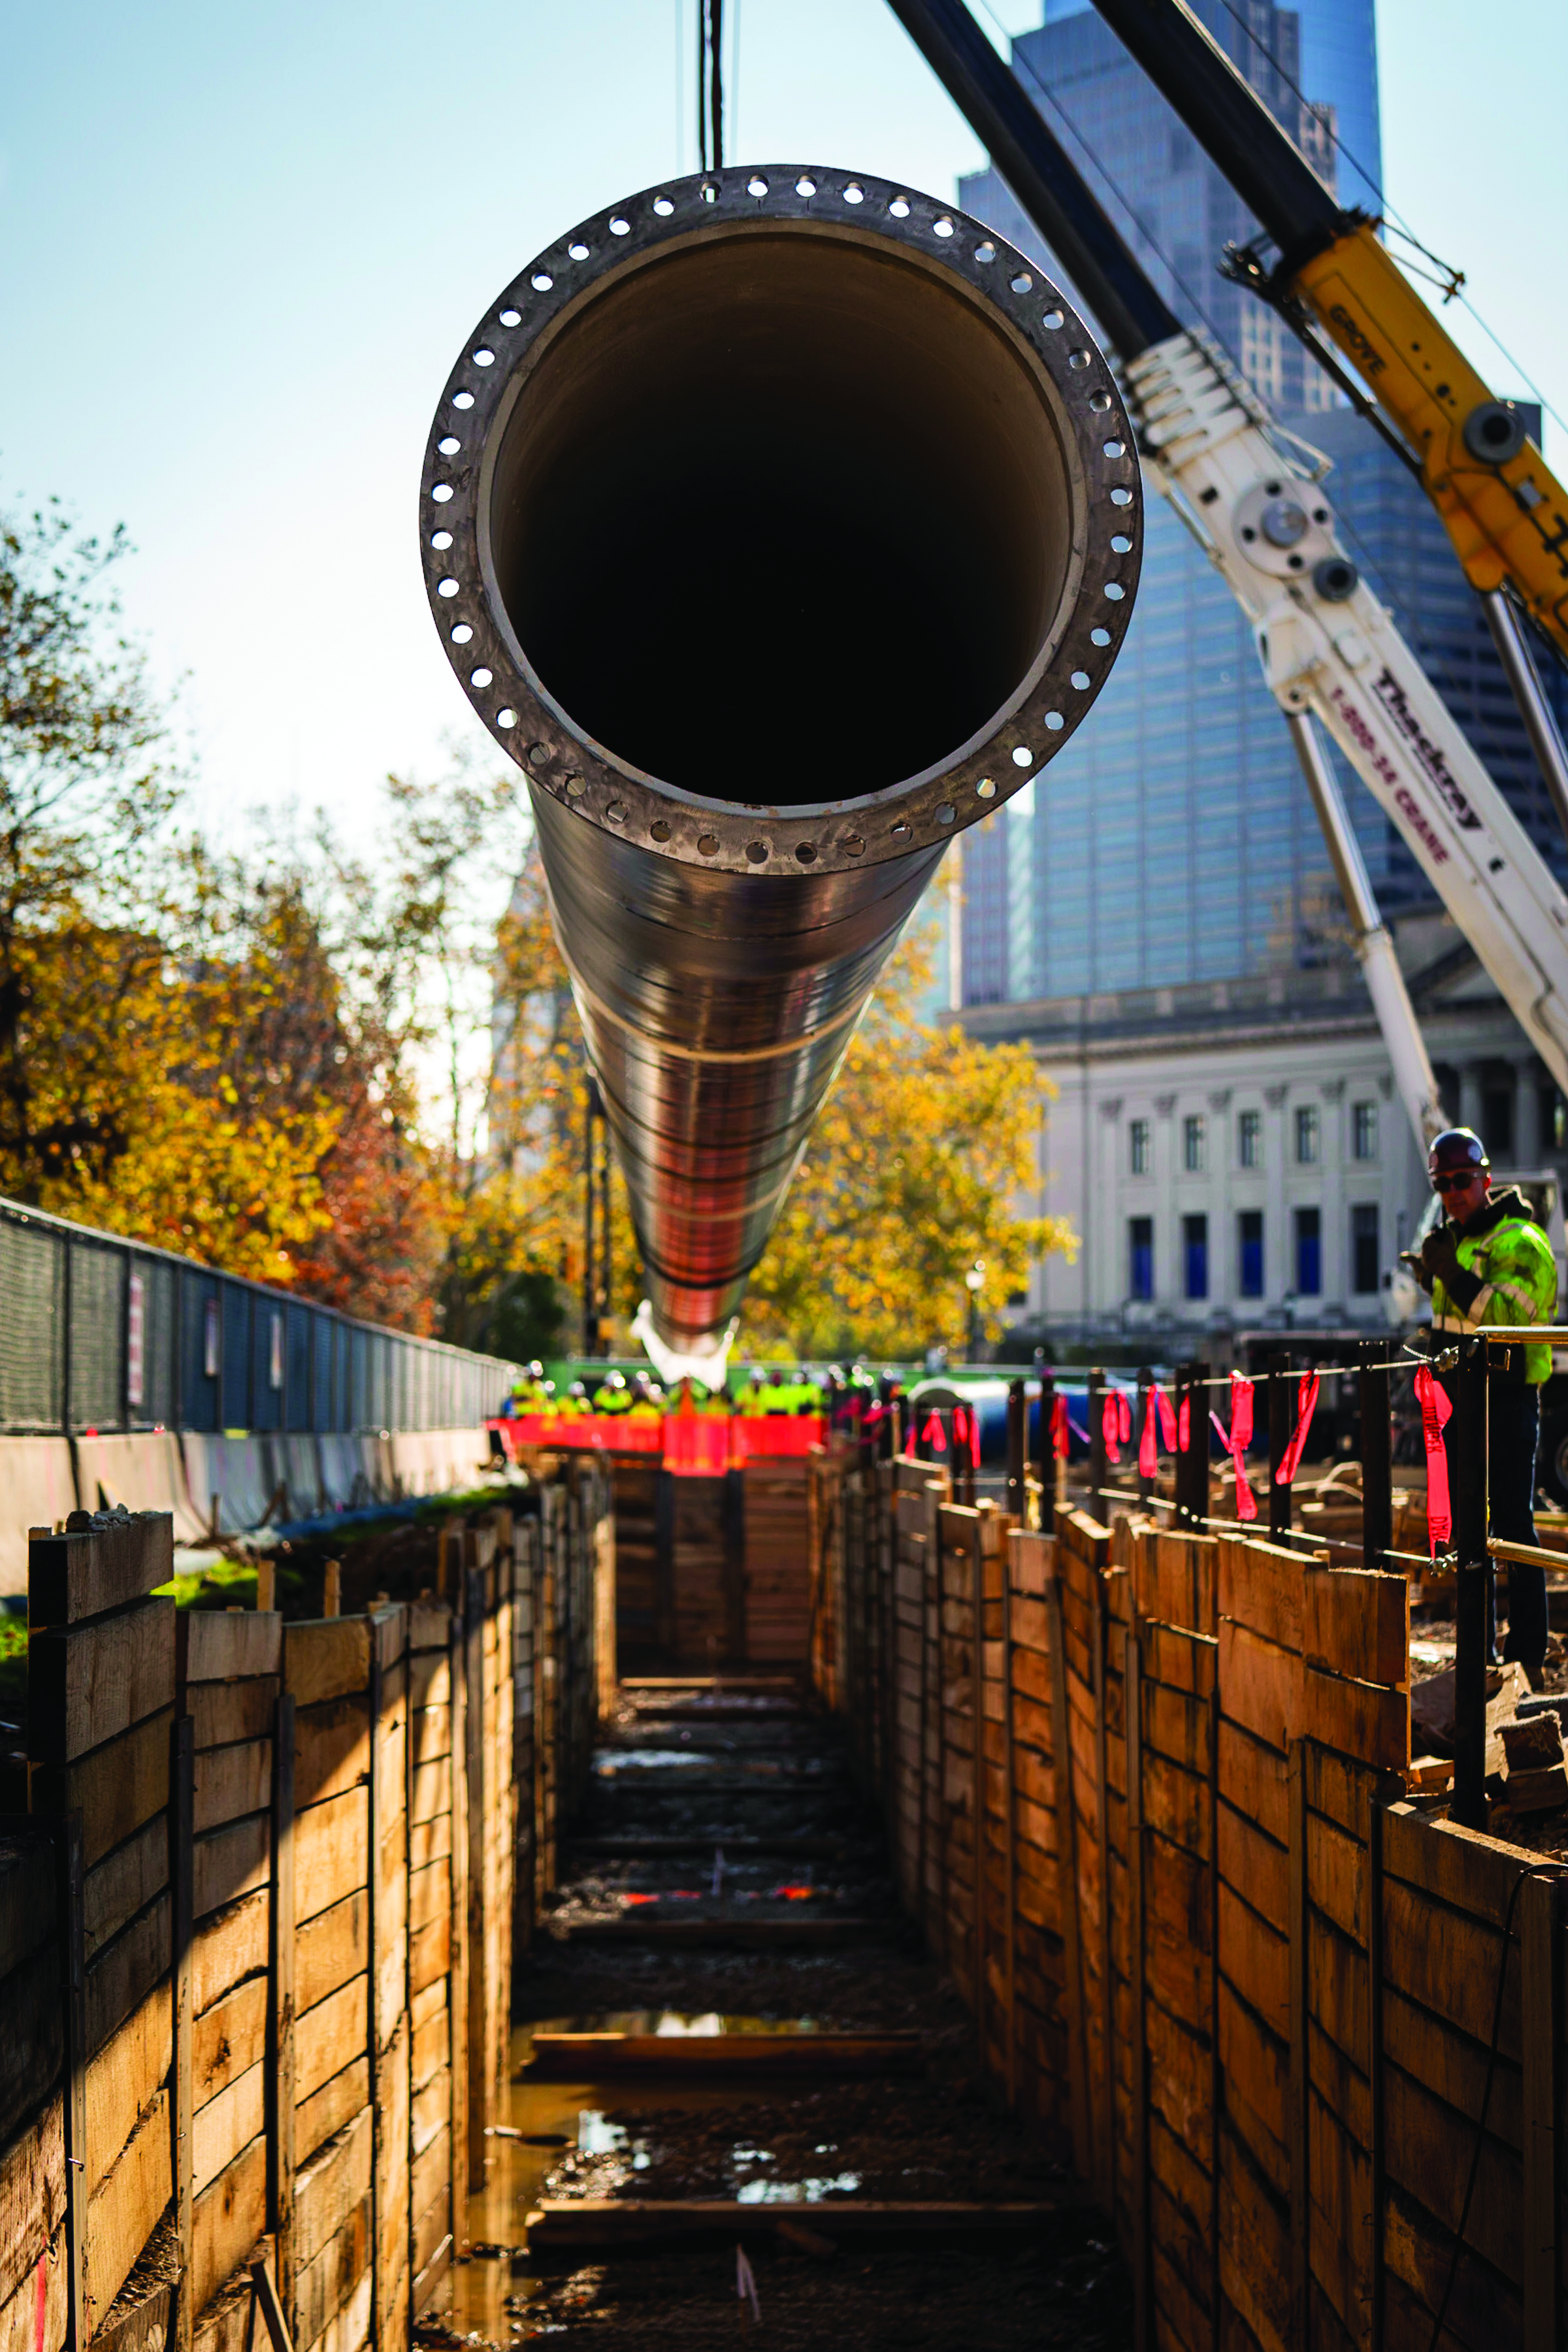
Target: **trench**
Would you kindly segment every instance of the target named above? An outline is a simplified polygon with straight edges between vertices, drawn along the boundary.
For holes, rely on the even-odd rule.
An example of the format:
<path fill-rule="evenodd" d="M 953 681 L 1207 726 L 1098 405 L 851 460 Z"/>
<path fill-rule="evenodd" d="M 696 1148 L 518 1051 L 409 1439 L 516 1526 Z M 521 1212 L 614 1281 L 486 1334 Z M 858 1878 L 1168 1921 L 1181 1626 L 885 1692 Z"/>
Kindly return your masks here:
<path fill-rule="evenodd" d="M 967 2011 L 898 1909 L 879 1823 L 857 1784 L 843 1732 L 784 1676 L 762 1688 L 621 1686 L 531 1953 L 516 1967 L 510 2074 L 489 2142 L 485 2189 L 468 2199 L 469 2257 L 454 2264 L 450 2306 L 416 2327 L 419 2342 L 502 2347 L 560 2333 L 609 2346 L 731 2344 L 737 2330 L 774 2345 L 953 2346 L 1123 2345 L 1131 2340 L 1131 2294 L 1125 2269 L 1072 2177 L 983 2078 Z M 563 2053 L 552 2036 L 637 2036 L 637 2059 Z"/>

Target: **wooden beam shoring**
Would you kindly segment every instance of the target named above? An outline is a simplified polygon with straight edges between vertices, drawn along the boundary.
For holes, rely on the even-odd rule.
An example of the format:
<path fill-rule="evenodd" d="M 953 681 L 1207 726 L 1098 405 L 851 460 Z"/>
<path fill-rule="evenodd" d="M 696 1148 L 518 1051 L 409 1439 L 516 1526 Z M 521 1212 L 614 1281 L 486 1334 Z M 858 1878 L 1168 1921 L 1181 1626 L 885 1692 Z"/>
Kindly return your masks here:
<path fill-rule="evenodd" d="M 1555 2352 L 1560 2344 L 1561 2273 L 1563 2032 L 1563 1884 L 1538 1877 L 1528 1879 L 1519 1892 L 1522 2059 L 1522 2195 L 1521 2219 L 1524 2326 L 1521 2352 Z"/>
<path fill-rule="evenodd" d="M 194 2331 L 193 2286 L 194 2095 L 193 2064 L 193 1927 L 195 1723 L 187 1713 L 175 1717 L 171 1732 L 170 1867 L 173 1892 L 171 2167 L 174 2229 L 180 2275 L 174 2297 L 174 2352 L 190 2352 Z"/>

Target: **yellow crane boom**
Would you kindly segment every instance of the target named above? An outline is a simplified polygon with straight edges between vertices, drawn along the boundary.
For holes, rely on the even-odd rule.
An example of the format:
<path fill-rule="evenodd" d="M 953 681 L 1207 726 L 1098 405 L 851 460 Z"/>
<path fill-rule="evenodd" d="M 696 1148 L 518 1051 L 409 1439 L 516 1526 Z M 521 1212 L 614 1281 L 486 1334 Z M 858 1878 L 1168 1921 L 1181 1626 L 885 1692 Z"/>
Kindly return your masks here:
<path fill-rule="evenodd" d="M 1376 222 L 1342 207 L 1184 0 L 1095 0 L 1096 6 L 1262 225 L 1279 253 L 1270 270 L 1250 251 L 1237 257 L 1237 274 L 1277 306 L 1320 354 L 1320 335 L 1334 347 L 1371 394 L 1382 419 L 1407 450 L 1471 583 L 1484 594 L 1508 586 L 1568 660 L 1568 495 L 1512 409 L 1498 396 L 1378 237 Z"/>

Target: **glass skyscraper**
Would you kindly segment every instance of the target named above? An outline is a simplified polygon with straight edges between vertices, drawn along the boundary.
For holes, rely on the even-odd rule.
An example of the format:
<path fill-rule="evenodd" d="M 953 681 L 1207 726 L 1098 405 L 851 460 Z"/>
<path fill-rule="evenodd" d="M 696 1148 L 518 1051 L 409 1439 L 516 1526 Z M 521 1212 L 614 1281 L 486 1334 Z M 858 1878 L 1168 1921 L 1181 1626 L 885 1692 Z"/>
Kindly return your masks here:
<path fill-rule="evenodd" d="M 1282 716 L 1262 681 L 1249 630 L 1231 593 L 1157 493 L 1149 495 L 1141 594 L 1126 645 L 1090 720 L 1030 787 L 964 840 L 963 997 L 971 1005 L 1047 999 L 1299 971 L 1348 960 L 1342 912 Z M 1281 422 L 1334 461 L 1328 483 L 1350 551 L 1406 633 L 1474 746 L 1543 851 L 1563 869 L 1563 845 L 1474 595 L 1423 492 L 1368 425 L 1346 408 L 1274 312 L 1215 272 L 1222 244 L 1253 232 L 1241 205 L 1091 6 L 1047 0 L 1044 25 L 1013 43 L 1018 76 L 1183 320 L 1218 338 Z M 1224 0 L 1197 0 L 1198 14 L 1345 199 L 1373 206 L 1380 158 L 1373 0 L 1305 0 L 1293 11 L 1254 0 L 1234 15 Z M 1432 903 L 1420 872 L 1371 797 L 1342 769 L 1352 814 L 1385 914 L 1411 913 Z M 961 202 L 1070 285 L 998 177 L 988 171 L 961 183 Z"/>

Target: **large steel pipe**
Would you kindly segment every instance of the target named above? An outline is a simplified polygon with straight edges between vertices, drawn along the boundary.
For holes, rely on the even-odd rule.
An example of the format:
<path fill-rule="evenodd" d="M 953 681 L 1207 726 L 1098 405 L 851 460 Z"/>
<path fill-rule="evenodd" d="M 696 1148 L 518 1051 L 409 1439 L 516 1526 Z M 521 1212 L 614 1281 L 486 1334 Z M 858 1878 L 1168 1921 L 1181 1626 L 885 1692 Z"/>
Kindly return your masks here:
<path fill-rule="evenodd" d="M 480 719 L 527 774 L 552 909 L 635 1216 L 658 1335 L 688 1355 L 711 1349 L 733 1315 L 875 977 L 950 841 L 1028 782 L 1081 720 L 1114 661 L 1132 607 L 1142 529 L 1137 463 L 1115 383 L 1081 320 L 1033 262 L 950 206 L 863 174 L 776 165 L 668 182 L 588 221 L 528 266 L 479 323 L 441 396 L 425 461 L 419 525 L 430 602 L 455 670 Z"/>

